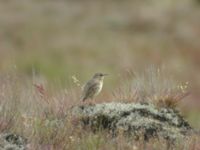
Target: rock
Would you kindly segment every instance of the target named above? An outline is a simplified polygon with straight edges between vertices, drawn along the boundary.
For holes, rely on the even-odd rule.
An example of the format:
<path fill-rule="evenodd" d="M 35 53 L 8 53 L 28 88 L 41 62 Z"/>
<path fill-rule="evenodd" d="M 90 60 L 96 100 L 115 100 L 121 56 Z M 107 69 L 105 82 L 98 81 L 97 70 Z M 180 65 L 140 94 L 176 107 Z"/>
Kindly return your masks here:
<path fill-rule="evenodd" d="M 183 138 L 184 137 L 193 130 L 187 121 L 182 117 L 178 111 L 173 109 L 167 108 L 158 108 L 151 104 L 130 103 L 128 104 L 122 103 L 118 103 L 112 102 L 114 103 L 107 103 L 92 105 L 87 105 L 77 106 L 72 108 L 72 116 L 76 118 L 80 119 L 81 124 L 85 127 L 85 126 L 89 127 L 94 131 L 101 129 L 111 131 L 115 136 L 120 130 L 127 135 L 135 137 L 136 139 L 141 138 L 141 134 L 145 140 L 149 140 L 149 138 L 156 137 L 161 137 L 168 140 L 173 141 L 179 138 Z"/>
<path fill-rule="evenodd" d="M 0 150 L 24 150 L 26 149 L 26 145 L 27 141 L 26 139 L 18 135 L 10 133 L 4 133 L 0 134 Z"/>

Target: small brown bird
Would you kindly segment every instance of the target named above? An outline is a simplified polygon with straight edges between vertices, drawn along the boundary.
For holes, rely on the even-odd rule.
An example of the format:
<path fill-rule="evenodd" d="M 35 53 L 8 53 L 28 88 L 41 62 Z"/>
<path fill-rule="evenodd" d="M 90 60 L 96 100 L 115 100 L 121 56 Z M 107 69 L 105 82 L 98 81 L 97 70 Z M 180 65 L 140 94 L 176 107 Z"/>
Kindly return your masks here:
<path fill-rule="evenodd" d="M 107 74 L 99 73 L 95 73 L 93 77 L 86 83 L 83 89 L 82 96 L 81 95 L 81 100 L 84 101 L 87 99 L 92 99 L 96 96 L 101 92 L 103 86 L 103 82 L 104 76 L 109 75 Z"/>

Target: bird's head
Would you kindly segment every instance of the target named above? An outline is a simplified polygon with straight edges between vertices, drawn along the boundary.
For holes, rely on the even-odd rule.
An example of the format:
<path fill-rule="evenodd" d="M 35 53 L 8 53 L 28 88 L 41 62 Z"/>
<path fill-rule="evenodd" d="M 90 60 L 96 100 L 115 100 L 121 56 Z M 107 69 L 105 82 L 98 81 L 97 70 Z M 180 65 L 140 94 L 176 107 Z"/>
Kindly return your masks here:
<path fill-rule="evenodd" d="M 100 73 L 95 73 L 93 77 L 94 79 L 103 80 L 105 76 L 109 75 L 108 74 Z"/>

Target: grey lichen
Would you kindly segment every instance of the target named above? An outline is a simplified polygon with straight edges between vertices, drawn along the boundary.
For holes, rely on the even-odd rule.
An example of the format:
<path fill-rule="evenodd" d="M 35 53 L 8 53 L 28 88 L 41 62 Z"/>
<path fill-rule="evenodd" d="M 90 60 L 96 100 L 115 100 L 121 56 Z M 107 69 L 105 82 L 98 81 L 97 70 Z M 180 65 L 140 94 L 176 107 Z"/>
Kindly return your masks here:
<path fill-rule="evenodd" d="M 127 135 L 132 135 L 136 137 L 140 136 L 142 131 L 145 141 L 152 137 L 161 137 L 165 139 L 175 140 L 175 139 L 184 137 L 188 133 L 192 130 L 192 129 L 188 122 L 181 116 L 179 112 L 169 108 L 158 108 L 151 104 L 130 103 L 128 104 L 111 102 L 113 103 L 106 103 L 93 105 L 89 105 L 77 106 L 72 109 L 72 115 L 79 118 L 83 125 L 83 126 L 87 126 L 91 127 L 94 131 L 101 129 L 111 130 L 114 136 L 120 129 Z"/>
<path fill-rule="evenodd" d="M 25 150 L 26 148 L 27 140 L 21 136 L 20 136 L 16 134 L 10 133 L 4 133 L 0 134 L 0 150 Z"/>

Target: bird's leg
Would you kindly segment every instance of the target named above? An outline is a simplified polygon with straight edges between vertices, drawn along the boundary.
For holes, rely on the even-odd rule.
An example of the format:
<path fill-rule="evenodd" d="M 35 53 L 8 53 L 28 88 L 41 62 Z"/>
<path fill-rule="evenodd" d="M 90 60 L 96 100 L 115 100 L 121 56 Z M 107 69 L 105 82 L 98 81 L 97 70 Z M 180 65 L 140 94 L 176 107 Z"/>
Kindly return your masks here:
<path fill-rule="evenodd" d="M 91 105 L 91 99 L 86 99 L 88 100 L 83 101 L 83 105 Z"/>
<path fill-rule="evenodd" d="M 94 98 L 90 98 L 88 102 L 89 105 L 94 105 Z"/>
<path fill-rule="evenodd" d="M 86 100 L 82 101 L 83 106 L 84 105 L 87 105 L 89 103 L 87 102 L 89 101 Z"/>
<path fill-rule="evenodd" d="M 85 103 L 82 99 L 81 104 L 82 105 L 86 104 Z"/>

